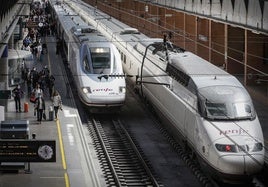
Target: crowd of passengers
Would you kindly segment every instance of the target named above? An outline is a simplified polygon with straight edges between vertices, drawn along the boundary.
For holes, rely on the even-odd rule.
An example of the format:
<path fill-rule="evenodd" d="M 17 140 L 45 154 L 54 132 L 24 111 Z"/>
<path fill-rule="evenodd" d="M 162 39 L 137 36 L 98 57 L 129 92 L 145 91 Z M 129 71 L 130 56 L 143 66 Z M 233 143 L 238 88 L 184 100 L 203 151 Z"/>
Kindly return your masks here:
<path fill-rule="evenodd" d="M 28 33 L 24 39 L 23 40 L 22 50 L 26 50 L 31 51 L 34 56 L 34 60 L 42 62 L 43 53 L 44 55 L 47 51 L 47 47 L 46 42 L 42 41 L 42 36 L 43 37 L 56 34 L 55 33 L 55 29 L 56 23 L 52 18 L 50 12 L 50 7 L 48 1 L 49 0 L 42 0 L 38 1 L 35 1 L 31 4 L 30 9 L 30 13 L 27 24 L 26 25 Z"/>

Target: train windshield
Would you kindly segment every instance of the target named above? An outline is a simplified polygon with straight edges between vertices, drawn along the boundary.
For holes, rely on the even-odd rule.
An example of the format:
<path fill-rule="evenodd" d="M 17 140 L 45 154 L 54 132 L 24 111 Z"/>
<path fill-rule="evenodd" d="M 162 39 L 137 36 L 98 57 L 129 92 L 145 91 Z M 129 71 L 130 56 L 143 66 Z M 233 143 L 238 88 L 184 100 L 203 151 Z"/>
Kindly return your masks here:
<path fill-rule="evenodd" d="M 95 47 L 91 47 L 90 49 L 92 61 L 93 69 L 93 73 L 96 74 L 110 73 L 111 63 L 111 55 L 110 48 L 105 48 L 99 47 L 93 48 Z"/>
<path fill-rule="evenodd" d="M 246 91 L 242 88 L 229 86 L 214 86 L 212 87 L 207 87 L 199 89 L 199 104 L 202 115 L 207 118 L 213 120 L 240 120 L 251 119 L 255 118 L 256 114 L 250 97 Z"/>

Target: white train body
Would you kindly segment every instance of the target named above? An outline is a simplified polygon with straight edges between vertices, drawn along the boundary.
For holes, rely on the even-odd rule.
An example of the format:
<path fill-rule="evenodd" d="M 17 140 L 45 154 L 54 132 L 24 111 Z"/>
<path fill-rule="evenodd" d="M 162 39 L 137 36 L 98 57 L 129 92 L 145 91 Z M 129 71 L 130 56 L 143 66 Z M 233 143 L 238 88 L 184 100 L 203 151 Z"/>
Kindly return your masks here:
<path fill-rule="evenodd" d="M 108 19 L 108 15 L 96 10 L 88 5 L 75 4 L 70 2 L 71 6 L 89 22 L 114 43 L 119 50 L 122 58 L 124 71 L 130 75 L 141 75 L 142 63 L 144 64 L 142 74 L 141 91 L 171 124 L 178 137 L 182 137 L 198 156 L 203 164 L 204 164 L 223 180 L 228 181 L 236 180 L 256 174 L 262 169 L 264 162 L 264 143 L 262 130 L 250 97 L 243 85 L 234 77 L 226 72 L 192 53 L 180 49 L 168 51 L 168 62 L 166 59 L 166 51 L 159 51 L 154 54 L 151 52 L 156 49 L 152 43 L 162 42 L 162 39 L 155 39 L 149 38 L 126 25 L 112 18 Z M 133 76 L 132 81 L 137 81 Z"/>
<path fill-rule="evenodd" d="M 54 7 L 58 24 L 57 27 L 60 37 L 63 41 L 64 50 L 66 51 L 67 58 L 77 89 L 81 101 L 86 105 L 90 107 L 96 107 L 100 108 L 105 107 L 119 107 L 124 104 L 126 91 L 126 86 L 120 55 L 114 44 L 110 42 L 100 33 L 85 21 L 66 4 L 62 3 L 56 3 Z"/>

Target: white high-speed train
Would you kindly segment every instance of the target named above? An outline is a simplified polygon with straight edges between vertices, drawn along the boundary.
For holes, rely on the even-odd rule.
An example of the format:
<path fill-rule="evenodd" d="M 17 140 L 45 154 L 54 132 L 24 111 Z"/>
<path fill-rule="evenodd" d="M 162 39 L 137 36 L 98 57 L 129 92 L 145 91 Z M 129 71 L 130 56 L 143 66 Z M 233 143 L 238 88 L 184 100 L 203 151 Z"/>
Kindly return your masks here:
<path fill-rule="evenodd" d="M 109 17 L 108 15 L 80 2 L 76 3 L 70 2 L 71 7 L 87 21 L 93 25 L 103 34 L 112 41 L 120 51 L 125 73 L 138 76 L 140 85 L 140 90 L 143 94 L 153 105 L 170 123 L 170 127 L 177 136 L 182 139 L 198 158 L 201 164 L 217 177 L 226 182 L 241 182 L 245 179 L 248 179 L 262 169 L 264 162 L 264 143 L 262 130 L 250 96 L 244 87 L 235 77 L 192 53 L 184 50 L 160 39 L 147 37 L 136 30 L 115 19 Z M 136 83 L 135 76 L 131 80 Z"/>
<path fill-rule="evenodd" d="M 124 104 L 126 91 L 126 85 L 120 55 L 114 44 L 109 41 L 91 25 L 87 23 L 75 12 L 66 4 L 55 1 L 53 5 L 55 15 L 57 22 L 57 30 L 64 50 L 75 82 L 80 99 L 83 103 L 91 108 L 108 108 L 120 107 Z"/>

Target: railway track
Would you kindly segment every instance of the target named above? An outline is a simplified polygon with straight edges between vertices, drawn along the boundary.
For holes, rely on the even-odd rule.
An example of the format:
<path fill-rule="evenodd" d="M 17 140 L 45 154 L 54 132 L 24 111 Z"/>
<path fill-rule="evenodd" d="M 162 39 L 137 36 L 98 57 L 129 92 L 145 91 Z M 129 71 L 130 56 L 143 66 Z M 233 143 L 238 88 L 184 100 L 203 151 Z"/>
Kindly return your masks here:
<path fill-rule="evenodd" d="M 155 178 L 155 174 L 152 173 L 151 168 L 146 160 L 143 159 L 144 157 L 136 146 L 124 127 L 119 120 L 111 119 L 102 120 L 92 119 L 88 124 L 89 130 L 91 135 L 92 135 L 97 152 L 98 157 L 100 161 L 102 169 L 106 179 L 107 186 L 151 186 L 156 187 L 163 185 Z"/>

